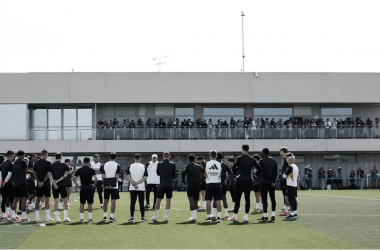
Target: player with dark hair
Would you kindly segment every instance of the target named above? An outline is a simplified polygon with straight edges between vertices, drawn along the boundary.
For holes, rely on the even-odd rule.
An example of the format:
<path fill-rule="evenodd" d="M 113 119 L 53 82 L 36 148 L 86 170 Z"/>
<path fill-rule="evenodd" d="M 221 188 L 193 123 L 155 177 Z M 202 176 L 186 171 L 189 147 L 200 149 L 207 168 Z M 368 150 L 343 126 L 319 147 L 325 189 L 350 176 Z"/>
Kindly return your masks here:
<path fill-rule="evenodd" d="M 287 183 L 286 179 L 281 176 L 281 180 L 280 182 L 282 191 L 284 198 L 284 211 L 278 215 L 282 216 L 286 216 L 288 213 L 290 207 L 287 194 Z M 288 167 L 288 164 L 286 159 L 286 155 L 288 152 L 288 151 L 287 147 L 282 147 L 280 150 L 280 154 L 283 159 L 282 160 L 282 169 L 281 167 L 282 173 L 285 173 Z"/>
<path fill-rule="evenodd" d="M 69 174 L 69 169 L 67 164 L 62 162 L 62 155 L 59 151 L 55 155 L 55 162 L 50 165 L 49 173 L 49 177 L 54 187 L 53 189 L 54 205 L 55 214 L 57 223 L 60 223 L 58 203 L 60 197 L 63 199 L 64 223 L 72 221 L 68 217 L 68 211 L 67 190 L 66 188 L 67 184 L 66 179 Z"/>
<path fill-rule="evenodd" d="M 200 191 L 198 203 L 198 208 L 201 208 L 206 209 L 206 201 L 205 197 L 206 193 L 205 189 L 206 187 L 206 181 L 204 176 L 202 173 L 202 178 L 200 187 Z M 206 165 L 206 161 L 205 161 L 203 156 L 201 155 L 200 155 L 196 157 L 196 163 L 203 168 L 203 172 L 205 169 Z M 201 204 L 201 197 L 203 201 L 202 207 Z"/>
<path fill-rule="evenodd" d="M 165 195 L 166 195 L 166 212 L 164 220 L 169 222 L 169 218 L 168 218 L 170 210 L 171 201 L 173 190 L 173 180 L 175 175 L 176 169 L 176 165 L 173 163 L 169 161 L 170 157 L 170 153 L 167 151 L 163 153 L 163 161 L 157 165 L 157 175 L 160 176 L 160 186 L 158 191 L 155 211 L 154 215 L 151 219 L 151 220 L 156 221 L 161 202 Z"/>
<path fill-rule="evenodd" d="M 103 221 L 107 221 L 107 214 L 108 204 L 110 196 L 111 196 L 111 205 L 110 222 L 112 222 L 117 221 L 114 216 L 116 208 L 116 200 L 120 199 L 118 187 L 118 182 L 115 180 L 119 179 L 121 169 L 120 165 L 116 162 L 117 156 L 115 152 L 111 152 L 109 157 L 110 159 L 111 160 L 104 164 L 104 167 L 100 169 L 100 171 L 103 175 L 104 185 L 104 204 L 103 208 L 104 216 Z M 106 186 L 106 182 L 108 177 L 113 179 L 111 180 L 116 182 L 115 187 L 111 185 Z"/>
<path fill-rule="evenodd" d="M 221 163 L 222 173 L 221 177 L 222 191 L 222 197 L 223 205 L 225 213 L 225 218 L 229 218 L 228 211 L 228 205 L 226 197 L 227 189 L 227 174 L 228 176 L 232 175 L 232 172 L 229 167 L 226 163 L 222 162 L 223 156 L 224 155 L 220 152 L 217 152 L 217 154 L 216 161 L 220 163 Z M 216 203 L 214 199 L 213 206 L 213 215 L 217 216 L 216 215 Z"/>
<path fill-rule="evenodd" d="M 244 193 L 245 199 L 245 214 L 243 220 L 244 222 L 248 222 L 248 218 L 250 207 L 250 197 L 252 182 L 252 172 L 253 168 L 260 169 L 260 167 L 257 163 L 249 154 L 249 145 L 243 143 L 242 148 L 242 155 L 237 157 L 233 166 L 233 172 L 236 177 L 236 198 L 233 217 L 228 220 L 237 221 L 237 214 L 240 207 L 240 202 L 242 194 Z"/>
<path fill-rule="evenodd" d="M 80 222 L 84 222 L 84 207 L 87 201 L 88 207 L 88 214 L 89 222 L 93 222 L 95 221 L 92 217 L 92 206 L 94 197 L 93 196 L 93 190 L 96 186 L 97 182 L 97 178 L 96 173 L 94 169 L 90 167 L 90 158 L 86 157 L 85 157 L 83 161 L 84 165 L 76 171 L 75 176 L 74 174 L 73 180 L 76 185 L 80 190 L 79 197 L 80 195 Z M 81 186 L 77 182 L 77 177 L 79 177 L 81 182 Z M 94 178 L 94 184 L 90 184 L 92 183 L 92 178 Z"/>
<path fill-rule="evenodd" d="M 188 157 L 188 161 L 189 163 L 184 169 L 182 173 L 182 179 L 186 185 L 187 187 L 187 195 L 189 200 L 190 206 L 191 216 L 189 220 L 190 221 L 196 221 L 197 219 L 197 204 L 199 199 L 200 187 L 204 170 L 202 167 L 197 164 L 195 164 L 195 157 L 192 153 Z"/>
<path fill-rule="evenodd" d="M 127 177 L 130 183 L 129 189 L 130 193 L 130 218 L 127 222 L 134 222 L 135 205 L 138 197 L 141 216 L 141 222 L 145 222 L 148 220 L 145 218 L 144 199 L 145 185 L 145 181 L 148 175 L 147 170 L 143 164 L 141 164 L 141 155 L 137 153 L 134 157 L 135 163 L 129 166 L 127 170 Z"/>
<path fill-rule="evenodd" d="M 66 184 L 67 196 L 67 200 L 68 206 L 70 205 L 69 201 L 70 193 L 71 195 L 72 183 L 72 176 L 73 170 L 71 166 L 71 159 L 67 158 L 64 162 L 67 164 L 68 168 L 68 175 L 65 180 Z M 64 199 L 60 198 L 59 209 L 62 210 L 63 208 L 63 200 Z"/>
<path fill-rule="evenodd" d="M 100 171 L 100 170 L 103 166 L 103 164 L 98 161 L 100 161 L 100 157 L 98 154 L 94 154 L 93 158 L 94 160 L 91 164 L 91 169 L 92 167 L 95 171 L 97 175 L 97 181 L 96 188 L 98 195 L 100 203 L 100 208 L 103 208 L 103 183 L 102 174 Z M 95 178 L 92 179 L 92 184 L 96 183 L 94 182 Z M 93 193 L 95 194 L 95 189 L 93 189 Z"/>
<path fill-rule="evenodd" d="M 254 212 L 258 212 L 258 211 L 262 210 L 262 205 L 261 190 L 260 185 L 261 187 L 262 174 L 258 176 L 254 180 L 253 185 L 253 189 L 255 194 L 256 200 L 256 206 Z M 260 156 L 257 154 L 256 154 L 252 156 L 255 160 L 258 164 L 260 160 Z M 256 168 L 255 170 L 254 168 L 254 174 L 256 177 L 257 172 Z M 260 206 L 261 203 L 261 208 Z"/>

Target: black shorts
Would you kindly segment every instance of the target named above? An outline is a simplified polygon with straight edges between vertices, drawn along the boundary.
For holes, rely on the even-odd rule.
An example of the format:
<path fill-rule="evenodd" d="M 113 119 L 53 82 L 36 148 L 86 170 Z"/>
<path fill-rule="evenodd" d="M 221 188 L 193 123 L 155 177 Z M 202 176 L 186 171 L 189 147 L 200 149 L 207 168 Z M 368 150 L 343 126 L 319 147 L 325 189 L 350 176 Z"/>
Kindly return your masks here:
<path fill-rule="evenodd" d="M 172 187 L 159 187 L 158 191 L 157 198 L 162 199 L 164 199 L 165 194 L 167 199 L 171 199 L 173 195 L 173 191 Z"/>
<path fill-rule="evenodd" d="M 67 191 L 66 186 L 58 186 L 58 189 L 55 189 L 53 186 L 53 195 L 54 199 L 56 199 L 60 197 L 62 198 L 66 198 L 67 196 Z"/>
<path fill-rule="evenodd" d="M 190 186 L 187 186 L 187 196 L 189 197 L 193 197 L 195 201 L 196 200 L 199 200 L 199 196 L 200 188 L 199 186 L 194 187 Z"/>
<path fill-rule="evenodd" d="M 227 186 L 226 185 L 222 185 L 222 195 L 226 195 L 227 191 Z"/>
<path fill-rule="evenodd" d="M 220 183 L 208 183 L 210 184 L 206 184 L 206 201 L 210 200 L 210 201 L 214 198 L 216 201 L 221 200 L 222 200 L 222 187 Z"/>
<path fill-rule="evenodd" d="M 93 194 L 93 190 L 81 190 L 79 196 L 80 194 L 80 204 L 85 204 L 87 201 L 87 204 L 93 204 L 93 199 L 94 201 Z"/>
<path fill-rule="evenodd" d="M 43 185 L 41 188 L 37 186 L 36 189 L 37 198 L 38 197 L 43 197 L 43 196 L 47 197 L 51 197 L 51 185 L 49 184 L 47 185 Z"/>
<path fill-rule="evenodd" d="M 200 191 L 205 191 L 206 189 L 206 183 L 202 181 L 200 187 Z"/>
<path fill-rule="evenodd" d="M 67 185 L 65 186 L 67 187 L 72 187 L 72 183 L 71 183 Z"/>
<path fill-rule="evenodd" d="M 14 186 L 14 197 L 25 197 L 29 196 L 27 194 L 27 187 L 26 183 L 16 186 Z"/>
<path fill-rule="evenodd" d="M 109 199 L 111 195 L 111 200 L 115 200 L 120 199 L 119 192 L 119 190 L 117 189 L 104 189 L 104 198 L 105 200 L 109 200 Z"/>
<path fill-rule="evenodd" d="M 32 182 L 27 183 L 27 189 L 28 195 L 32 195 L 36 194 L 36 187 L 34 181 Z"/>
<path fill-rule="evenodd" d="M 255 185 L 254 184 L 253 189 L 255 193 L 257 192 L 261 192 L 261 186 L 259 185 Z"/>

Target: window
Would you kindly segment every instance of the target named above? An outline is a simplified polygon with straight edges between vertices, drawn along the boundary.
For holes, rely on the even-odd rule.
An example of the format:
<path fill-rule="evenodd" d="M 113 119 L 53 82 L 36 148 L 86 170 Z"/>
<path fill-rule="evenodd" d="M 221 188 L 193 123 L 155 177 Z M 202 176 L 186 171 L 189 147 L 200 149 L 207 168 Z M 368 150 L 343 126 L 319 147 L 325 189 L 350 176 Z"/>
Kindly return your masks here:
<path fill-rule="evenodd" d="M 264 120 L 268 117 L 270 121 L 273 117 L 276 122 L 280 119 L 282 119 L 283 122 L 291 119 L 293 110 L 292 108 L 254 108 L 254 117 L 257 118 L 263 118 Z"/>
<path fill-rule="evenodd" d="M 48 139 L 51 140 L 61 140 L 61 109 L 48 109 Z"/>
<path fill-rule="evenodd" d="M 351 117 L 353 114 L 353 109 L 351 108 L 322 108 L 321 111 L 321 115 L 324 121 L 328 118 L 331 122 L 335 118 L 336 118 L 338 122 L 339 119 L 345 120 L 347 117 Z"/>
<path fill-rule="evenodd" d="M 77 110 L 75 109 L 65 109 L 63 110 L 64 116 L 64 133 L 63 131 L 64 140 L 76 140 L 76 135 L 77 115 Z"/>
<path fill-rule="evenodd" d="M 156 106 L 155 109 L 155 115 L 158 116 L 173 116 L 174 114 L 174 108 L 171 106 Z"/>
<path fill-rule="evenodd" d="M 39 127 L 47 128 L 47 109 L 37 109 L 33 111 L 33 118 L 34 122 L 33 126 L 34 128 Z"/>
<path fill-rule="evenodd" d="M 357 155 L 355 154 L 350 155 L 346 154 L 341 155 L 339 154 L 325 154 L 324 157 L 324 162 L 356 162 L 357 160 Z"/>
<path fill-rule="evenodd" d="M 181 121 L 185 120 L 183 119 L 189 119 L 189 117 L 191 121 L 194 121 L 194 108 L 175 108 L 175 119 L 177 118 Z"/>
<path fill-rule="evenodd" d="M 203 118 L 208 122 L 210 118 L 214 124 L 215 123 L 220 119 L 222 121 L 227 121 L 228 125 L 230 123 L 231 117 L 233 117 L 235 121 L 242 120 L 244 120 L 244 108 L 204 108 L 203 111 Z"/>
<path fill-rule="evenodd" d="M 92 109 L 78 109 L 78 140 L 91 140 L 92 138 Z"/>

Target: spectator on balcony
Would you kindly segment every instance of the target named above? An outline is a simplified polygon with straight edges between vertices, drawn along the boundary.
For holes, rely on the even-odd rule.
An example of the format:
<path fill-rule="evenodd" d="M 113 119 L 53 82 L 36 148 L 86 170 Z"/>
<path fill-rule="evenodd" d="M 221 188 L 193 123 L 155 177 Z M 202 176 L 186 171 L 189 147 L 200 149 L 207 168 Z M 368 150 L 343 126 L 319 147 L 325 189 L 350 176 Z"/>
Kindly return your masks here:
<path fill-rule="evenodd" d="M 325 124 L 324 122 L 325 134 L 325 138 L 328 139 L 331 137 L 330 130 L 332 124 L 331 123 L 329 120 L 329 118 L 327 118 Z"/>
<path fill-rule="evenodd" d="M 159 134 L 159 138 L 162 139 L 166 138 L 165 137 L 166 129 L 166 124 L 163 119 L 164 118 L 160 118 L 158 125 Z"/>
<path fill-rule="evenodd" d="M 235 139 L 236 137 L 236 132 L 237 134 L 236 129 L 237 125 L 236 122 L 232 116 L 230 122 L 230 127 L 231 139 Z"/>
<path fill-rule="evenodd" d="M 380 119 L 377 117 L 376 116 L 375 123 L 375 127 L 374 136 L 375 138 L 379 138 L 380 136 L 380 130 L 379 132 L 380 128 Z"/>
<path fill-rule="evenodd" d="M 239 139 L 244 138 L 244 125 L 243 121 L 239 119 L 237 122 L 237 138 Z"/>
<path fill-rule="evenodd" d="M 339 138 L 344 138 L 344 133 L 345 135 L 344 130 L 345 123 L 342 119 L 339 119 L 338 123 L 337 121 L 338 137 Z"/>
<path fill-rule="evenodd" d="M 305 139 L 308 138 L 309 134 L 308 136 L 309 125 L 310 126 L 308 118 L 307 120 L 306 118 L 303 122 L 302 119 L 300 123 L 302 124 L 301 133 L 301 139 Z"/>
<path fill-rule="evenodd" d="M 357 132 L 356 137 L 361 138 L 365 137 L 364 136 L 363 129 L 365 125 L 364 121 L 360 118 L 362 117 L 358 117 L 356 120 L 356 122 Z"/>
<path fill-rule="evenodd" d="M 174 127 L 174 123 L 173 123 L 172 119 L 168 119 L 170 120 L 167 122 L 167 139 L 171 139 L 173 135 L 173 130 L 172 128 Z"/>
<path fill-rule="evenodd" d="M 104 123 L 101 118 L 100 120 L 99 118 L 98 124 L 97 122 L 98 134 L 98 138 L 103 139 L 104 135 L 105 124 Z"/>
<path fill-rule="evenodd" d="M 115 136 L 115 140 L 119 135 L 119 121 L 115 118 L 114 118 L 113 123 L 113 127 L 115 130 L 115 134 L 114 132 Z"/>
<path fill-rule="evenodd" d="M 250 122 L 248 126 L 249 136 L 249 138 L 253 139 L 254 138 L 255 138 L 254 134 L 256 129 L 256 125 L 254 120 L 250 120 Z"/>
<path fill-rule="evenodd" d="M 295 139 L 299 138 L 300 136 L 300 130 L 301 122 L 297 119 L 296 118 L 293 125 L 294 127 L 294 135 Z"/>
<path fill-rule="evenodd" d="M 176 118 L 174 124 L 175 129 L 174 130 L 174 135 L 175 137 L 173 138 L 179 139 L 183 138 L 181 136 L 181 123 L 179 119 L 180 118 Z"/>
<path fill-rule="evenodd" d="M 208 124 L 207 122 L 208 132 L 208 138 L 211 139 L 213 138 L 213 129 L 214 123 L 213 125 L 212 119 L 209 119 Z"/>
<path fill-rule="evenodd" d="M 138 118 L 137 125 L 136 134 L 134 134 L 138 136 L 135 136 L 135 139 L 143 139 L 144 131 L 145 133 L 144 128 L 144 123 L 141 118 L 139 120 Z"/>
<path fill-rule="evenodd" d="M 348 126 L 347 133 L 347 137 L 349 137 L 353 138 L 354 136 L 354 131 L 356 124 L 352 116 L 347 122 L 346 126 Z"/>
<path fill-rule="evenodd" d="M 128 137 L 128 132 L 130 124 L 128 119 L 128 123 L 126 119 L 125 118 L 121 124 L 120 123 L 121 131 L 121 138 L 123 139 L 127 139 Z"/>
<path fill-rule="evenodd" d="M 317 124 L 315 119 L 311 119 L 310 123 L 309 136 L 311 138 L 318 138 L 318 133 Z"/>
<path fill-rule="evenodd" d="M 369 118 L 367 118 L 366 123 L 368 138 L 372 138 L 372 125 L 373 127 L 372 120 Z"/>
<path fill-rule="evenodd" d="M 287 124 L 288 129 L 289 133 L 289 139 L 292 139 L 293 137 L 293 125 L 291 120 L 289 120 Z"/>
<path fill-rule="evenodd" d="M 113 125 L 113 121 L 110 119 L 107 125 L 107 132 L 106 130 L 107 134 L 106 132 L 107 136 L 107 139 L 114 139 L 114 134 Z"/>
<path fill-rule="evenodd" d="M 332 123 L 331 124 L 331 130 L 330 130 L 331 132 L 330 137 L 334 139 L 337 137 L 337 123 L 336 118 L 334 118 Z"/>

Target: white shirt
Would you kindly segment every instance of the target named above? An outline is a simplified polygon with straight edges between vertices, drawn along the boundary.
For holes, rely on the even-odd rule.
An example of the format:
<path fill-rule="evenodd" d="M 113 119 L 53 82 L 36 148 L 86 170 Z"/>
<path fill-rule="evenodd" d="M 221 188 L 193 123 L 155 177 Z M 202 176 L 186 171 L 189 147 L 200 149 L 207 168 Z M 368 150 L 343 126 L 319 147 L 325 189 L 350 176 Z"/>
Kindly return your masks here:
<path fill-rule="evenodd" d="M 222 167 L 221 169 L 221 164 L 215 160 L 210 160 L 210 161 L 206 163 L 205 172 L 206 174 L 207 172 L 208 179 L 206 176 L 206 184 L 213 183 L 221 183 L 221 173 Z"/>
<path fill-rule="evenodd" d="M 157 174 L 157 169 L 158 161 L 157 161 L 154 163 L 151 161 L 148 166 L 147 169 L 147 173 L 148 175 L 147 180 L 147 184 L 160 184 L 160 178 Z"/>
<path fill-rule="evenodd" d="M 116 174 L 120 174 L 120 165 L 114 161 L 110 161 L 106 163 L 105 162 L 104 166 L 100 171 L 105 174 L 105 178 L 115 178 L 116 176 Z M 116 181 L 116 187 L 112 188 L 114 189 L 118 189 L 118 181 Z"/>
<path fill-rule="evenodd" d="M 290 175 L 283 174 L 283 177 L 286 178 L 287 184 L 287 186 L 297 187 L 298 185 L 298 181 L 297 183 L 299 173 L 299 169 L 294 163 L 290 165 L 292 168 L 292 172 L 288 174 Z"/>
<path fill-rule="evenodd" d="M 96 171 L 100 171 L 100 169 L 103 165 L 99 162 L 98 163 L 92 162 L 91 164 L 91 168 L 92 168 Z M 96 175 L 98 180 L 98 181 L 102 181 L 102 174 L 98 174 Z M 93 182 L 94 181 L 94 177 L 92 177 Z"/>
<path fill-rule="evenodd" d="M 130 175 L 132 180 L 135 182 L 137 182 L 143 178 L 143 177 L 148 175 L 148 174 L 144 165 L 140 163 L 135 163 L 131 165 L 130 166 L 127 170 L 127 175 Z M 144 182 L 137 184 L 138 188 L 139 189 L 135 189 L 135 187 L 130 183 L 129 191 L 145 191 L 145 182 Z"/>
<path fill-rule="evenodd" d="M 330 128 L 331 126 L 331 122 L 325 122 L 325 128 Z"/>

